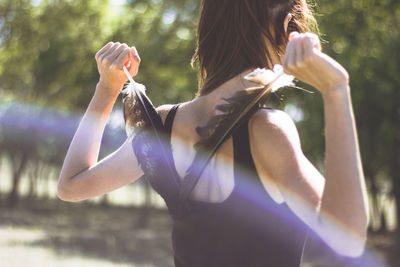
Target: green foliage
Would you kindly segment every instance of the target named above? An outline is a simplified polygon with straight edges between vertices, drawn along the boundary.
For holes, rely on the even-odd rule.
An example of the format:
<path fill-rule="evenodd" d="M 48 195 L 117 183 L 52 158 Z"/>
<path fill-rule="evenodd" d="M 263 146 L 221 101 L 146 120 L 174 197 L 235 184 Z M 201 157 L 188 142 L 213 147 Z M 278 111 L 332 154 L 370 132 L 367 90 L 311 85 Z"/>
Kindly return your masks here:
<path fill-rule="evenodd" d="M 112 7 L 106 0 L 74 1 L 41 1 L 40 6 L 33 6 L 30 1 L 25 0 L 15 1 L 10 0 L 0 2 L 0 41 L 2 45 L 0 49 L 0 90 L 21 99 L 59 107 L 84 109 L 89 101 L 98 78 L 94 55 L 109 40 L 124 42 L 137 47 L 143 60 L 140 73 L 137 79 L 145 83 L 155 104 L 188 100 L 193 97 L 196 90 L 196 71 L 189 67 L 190 58 L 194 51 L 195 30 L 197 19 L 193 14 L 197 14 L 198 6 L 196 2 L 176 1 L 170 3 L 152 0 L 134 1 L 129 5 L 122 8 Z"/>
<path fill-rule="evenodd" d="M 102 10 L 107 6 L 107 1 L 43 1 L 39 7 L 32 6 L 30 1 L 10 1 L 2 2 L 0 8 L 3 19 L 3 24 L 1 30 L 1 40 L 3 44 L 0 50 L 0 67 L 1 89 L 14 95 L 20 99 L 65 107 L 84 107 L 92 93 L 90 89 L 96 82 L 96 69 L 93 59 L 93 52 L 97 47 L 102 38 L 101 25 L 104 15 Z"/>

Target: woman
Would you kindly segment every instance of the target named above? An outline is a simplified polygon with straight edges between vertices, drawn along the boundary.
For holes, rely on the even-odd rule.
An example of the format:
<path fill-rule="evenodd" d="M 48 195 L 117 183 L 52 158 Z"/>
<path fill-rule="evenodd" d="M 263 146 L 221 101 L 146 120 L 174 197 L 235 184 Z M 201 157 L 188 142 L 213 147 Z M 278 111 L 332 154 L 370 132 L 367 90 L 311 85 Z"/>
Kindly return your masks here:
<path fill-rule="evenodd" d="M 313 18 L 304 0 L 203 0 L 198 32 L 198 47 L 193 60 L 199 60 L 200 72 L 203 84 L 194 100 L 178 105 L 164 105 L 157 109 L 169 132 L 176 170 L 181 180 L 195 155 L 193 145 L 200 139 L 194 128 L 205 124 L 216 112 L 214 107 L 235 93 L 255 85 L 242 78 L 256 67 L 270 68 L 275 64 L 283 64 L 285 72 L 317 88 L 322 93 L 325 109 L 326 162 L 324 178 L 303 154 L 295 125 L 285 112 L 261 108 L 221 146 L 205 170 L 190 197 L 196 211 L 183 218 L 174 219 L 172 238 L 176 266 L 299 266 L 307 228 L 311 228 L 336 251 L 346 256 L 359 256 L 363 251 L 368 220 L 367 194 L 363 176 L 350 97 L 349 76 L 342 66 L 322 52 L 318 37 L 309 32 L 309 23 Z M 137 75 L 140 59 L 136 49 L 120 43 L 109 43 L 95 55 L 100 76 L 94 95 L 72 141 L 60 174 L 58 195 L 64 201 L 78 201 L 101 195 L 134 181 L 143 174 L 129 139 L 116 151 L 97 163 L 98 152 L 105 124 L 126 77 L 122 69 L 126 62 L 130 62 L 129 70 L 132 76 Z"/>

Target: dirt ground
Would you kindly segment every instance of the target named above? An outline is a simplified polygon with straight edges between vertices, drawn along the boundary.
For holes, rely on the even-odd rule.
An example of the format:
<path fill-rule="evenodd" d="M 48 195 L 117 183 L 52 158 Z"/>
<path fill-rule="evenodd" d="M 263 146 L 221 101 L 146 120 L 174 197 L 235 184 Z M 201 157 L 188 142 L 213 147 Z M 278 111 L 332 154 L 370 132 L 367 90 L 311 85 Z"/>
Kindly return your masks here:
<path fill-rule="evenodd" d="M 37 200 L 22 200 L 17 207 L 10 209 L 5 207 L 4 203 L 0 203 L 0 266 L 8 267 L 21 266 L 78 266 L 82 267 L 91 266 L 101 267 L 116 266 L 152 266 L 173 267 L 173 262 L 170 236 L 171 222 L 165 210 L 150 210 L 146 215 L 144 211 L 134 207 L 106 207 L 85 203 L 73 204 L 52 200 Z M 369 267 L 400 266 L 400 249 L 395 246 L 394 234 L 376 234 L 370 233 L 368 243 L 368 247 L 363 256 L 357 259 L 352 259 L 340 257 L 334 254 L 315 238 L 311 236 L 306 247 L 302 267 L 313 267 L 358 266 Z"/>

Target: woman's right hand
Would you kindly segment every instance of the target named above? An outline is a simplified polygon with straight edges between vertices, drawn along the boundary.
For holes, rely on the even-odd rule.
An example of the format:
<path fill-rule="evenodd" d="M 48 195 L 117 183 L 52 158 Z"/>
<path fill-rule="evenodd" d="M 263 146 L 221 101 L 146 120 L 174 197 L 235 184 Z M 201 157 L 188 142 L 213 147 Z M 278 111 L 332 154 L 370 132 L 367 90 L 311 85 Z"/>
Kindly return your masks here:
<path fill-rule="evenodd" d="M 123 66 L 125 65 L 130 73 L 133 77 L 137 75 L 140 63 L 141 60 L 135 47 L 130 47 L 124 43 L 115 42 L 110 42 L 97 52 L 95 57 L 97 64 L 98 69 L 100 76 L 99 84 L 104 88 L 106 88 L 113 93 L 117 93 L 123 86 L 123 84 L 128 80 L 123 70 Z"/>
<path fill-rule="evenodd" d="M 347 71 L 336 61 L 327 55 L 321 52 L 321 46 L 318 36 L 312 33 L 304 33 L 292 32 L 289 37 L 289 42 L 286 48 L 283 67 L 285 72 L 294 76 L 300 80 L 313 86 L 319 90 L 324 95 L 331 93 L 331 92 L 344 89 L 347 90 L 349 79 Z"/>

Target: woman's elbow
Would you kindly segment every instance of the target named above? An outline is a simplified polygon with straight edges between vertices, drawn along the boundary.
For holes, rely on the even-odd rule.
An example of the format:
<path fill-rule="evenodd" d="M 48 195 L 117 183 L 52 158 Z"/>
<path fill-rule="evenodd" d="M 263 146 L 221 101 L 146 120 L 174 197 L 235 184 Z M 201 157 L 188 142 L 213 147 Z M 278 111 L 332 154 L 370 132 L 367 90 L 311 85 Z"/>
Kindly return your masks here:
<path fill-rule="evenodd" d="M 65 193 L 62 189 L 58 188 L 57 191 L 57 195 L 58 199 L 59 199 L 66 202 L 73 202 L 72 199 L 73 198 L 70 198 L 68 194 Z"/>
<path fill-rule="evenodd" d="M 67 202 L 76 202 L 80 201 L 80 199 L 76 197 L 77 196 L 73 193 L 74 191 L 70 189 L 66 183 L 67 182 L 62 182 L 61 178 L 60 180 L 57 187 L 57 197 L 61 200 Z"/>
<path fill-rule="evenodd" d="M 364 252 L 367 239 L 367 225 L 363 226 L 362 227 L 360 223 L 356 228 L 351 229 L 342 224 L 338 223 L 325 223 L 320 231 L 320 235 L 325 242 L 337 253 L 343 256 L 356 258 L 361 256 Z"/>
<path fill-rule="evenodd" d="M 360 221 L 357 225 L 349 234 L 350 237 L 348 239 L 350 244 L 349 246 L 348 253 L 343 254 L 346 256 L 353 257 L 358 257 L 362 255 L 365 249 L 366 244 L 367 240 L 368 228 L 368 218 L 365 218 L 365 221 L 364 219 L 360 220 Z"/>
<path fill-rule="evenodd" d="M 366 243 L 366 235 L 365 237 L 349 238 L 343 242 L 342 243 L 331 246 L 334 251 L 339 254 L 343 256 L 356 258 L 361 256 L 364 252 Z"/>

